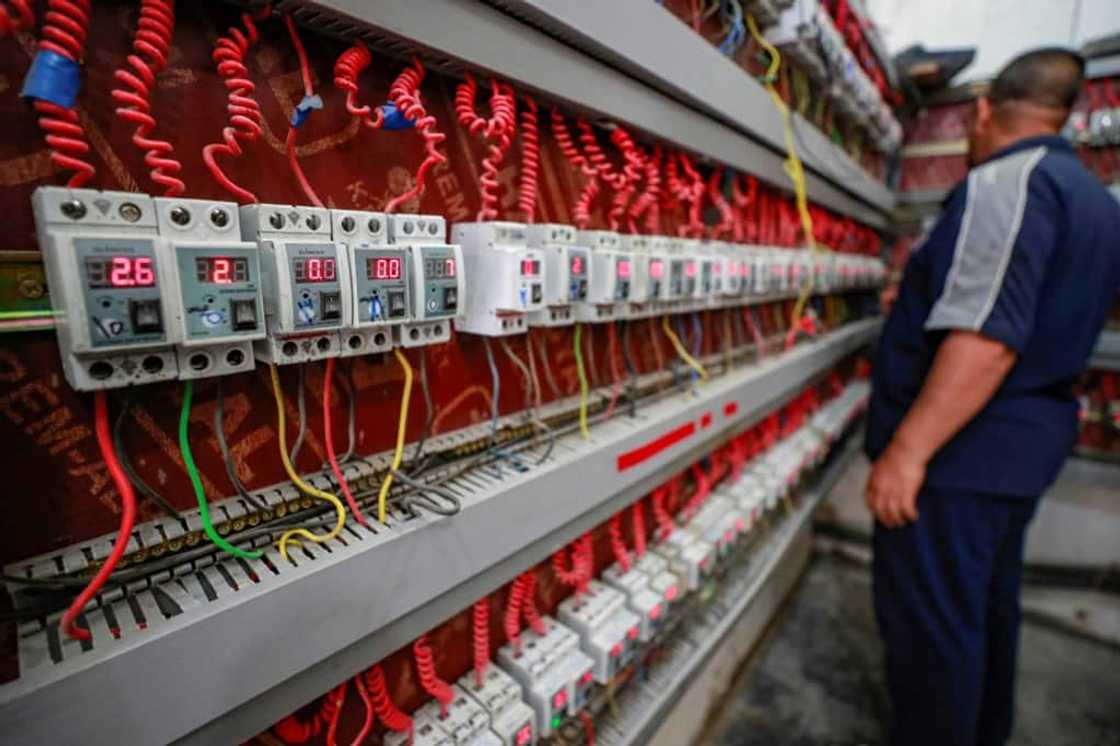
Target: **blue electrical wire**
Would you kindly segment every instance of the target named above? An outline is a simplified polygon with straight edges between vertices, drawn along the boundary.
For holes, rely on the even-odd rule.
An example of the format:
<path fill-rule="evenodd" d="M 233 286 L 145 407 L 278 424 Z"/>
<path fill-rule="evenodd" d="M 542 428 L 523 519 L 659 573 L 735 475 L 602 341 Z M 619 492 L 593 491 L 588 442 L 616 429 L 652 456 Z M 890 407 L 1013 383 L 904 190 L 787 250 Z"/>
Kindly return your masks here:
<path fill-rule="evenodd" d="M 703 336 L 703 330 L 698 313 L 693 311 L 692 320 L 694 342 L 692 353 L 693 357 L 699 360 L 701 355 Z M 698 378 L 698 373 L 693 369 L 691 379 L 694 385 Z"/>
<path fill-rule="evenodd" d="M 729 28 L 727 35 L 721 42 L 718 48 L 721 53 L 728 57 L 733 57 L 745 41 L 747 30 L 744 23 L 742 6 L 740 0 L 721 0 L 720 11 L 725 23 Z"/>

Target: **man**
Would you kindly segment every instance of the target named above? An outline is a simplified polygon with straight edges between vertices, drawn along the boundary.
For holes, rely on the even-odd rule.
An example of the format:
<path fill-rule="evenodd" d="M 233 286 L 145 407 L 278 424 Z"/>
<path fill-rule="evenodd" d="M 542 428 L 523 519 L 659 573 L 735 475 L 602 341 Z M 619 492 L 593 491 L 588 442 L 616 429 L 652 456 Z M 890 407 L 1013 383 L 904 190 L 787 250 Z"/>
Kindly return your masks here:
<path fill-rule="evenodd" d="M 909 260 L 884 330 L 875 365 L 866 450 L 873 463 L 865 498 L 876 519 L 873 570 L 876 613 L 886 650 L 887 677 L 895 710 L 890 742 L 897 745 L 998 746 L 1010 737 L 1019 626 L 1019 592 L 1024 535 L 1041 495 L 1055 478 L 1077 435 L 1077 405 L 1070 387 L 1085 367 L 1120 286 L 1120 205 L 1079 162 L 1069 144 L 1057 136 L 1082 85 L 1083 61 L 1060 48 L 1026 53 L 1009 63 L 977 104 L 970 139 L 970 174 L 948 196 L 940 219 Z"/>

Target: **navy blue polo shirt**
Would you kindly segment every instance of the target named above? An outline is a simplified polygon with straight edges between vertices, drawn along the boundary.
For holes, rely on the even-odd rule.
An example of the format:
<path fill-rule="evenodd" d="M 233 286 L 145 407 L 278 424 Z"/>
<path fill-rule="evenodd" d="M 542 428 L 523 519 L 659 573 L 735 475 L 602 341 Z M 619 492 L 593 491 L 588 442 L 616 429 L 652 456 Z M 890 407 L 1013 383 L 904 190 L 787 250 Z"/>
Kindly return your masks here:
<path fill-rule="evenodd" d="M 923 242 L 915 248 L 905 268 L 895 305 L 885 323 L 874 366 L 866 450 L 872 460 L 882 453 L 922 387 L 941 341 L 950 330 L 972 330 L 1008 345 L 1019 357 L 1000 389 L 980 413 L 936 454 L 927 469 L 927 485 L 941 488 L 1010 496 L 1039 496 L 1053 480 L 1077 437 L 1077 406 L 1071 386 L 1086 367 L 1120 285 L 1120 204 L 1082 165 L 1068 143 L 1058 136 L 1044 136 L 1019 141 L 976 167 L 948 195 L 940 217 Z"/>

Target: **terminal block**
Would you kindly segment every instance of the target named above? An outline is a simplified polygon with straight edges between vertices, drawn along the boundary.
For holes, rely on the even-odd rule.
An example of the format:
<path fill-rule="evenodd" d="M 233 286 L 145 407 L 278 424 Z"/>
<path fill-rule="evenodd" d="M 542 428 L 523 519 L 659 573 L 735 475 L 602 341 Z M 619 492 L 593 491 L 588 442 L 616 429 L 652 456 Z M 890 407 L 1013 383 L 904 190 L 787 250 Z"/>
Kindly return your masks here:
<path fill-rule="evenodd" d="M 691 532 L 678 527 L 666 539 L 655 546 L 654 551 L 669 561 L 670 568 L 684 579 L 685 587 L 689 592 L 698 591 L 704 579 L 714 570 L 715 550 L 713 546 L 697 538 Z"/>
<path fill-rule="evenodd" d="M 542 309 L 530 313 L 529 322 L 531 326 L 564 326 L 573 324 L 575 319 L 574 307 L 587 301 L 591 268 L 590 249 L 577 244 L 575 227 L 559 224 L 531 224 L 526 227 L 526 240 L 529 247 L 540 251 L 543 257 L 544 289 L 544 300 Z"/>
<path fill-rule="evenodd" d="M 269 204 L 254 204 L 241 207 L 241 231 L 243 240 L 259 242 L 262 270 L 267 336 L 254 344 L 257 359 L 267 363 L 284 364 L 335 357 L 340 354 L 340 331 L 348 326 L 351 318 L 348 263 L 343 249 L 331 239 L 330 214 L 325 208 Z"/>
<path fill-rule="evenodd" d="M 490 715 L 484 707 L 466 693 L 457 685 L 451 685 L 454 697 L 447 707 L 445 716 L 441 712 L 441 705 L 435 700 L 429 701 L 414 714 L 419 719 L 436 723 L 446 733 L 451 737 L 454 744 L 459 745 L 486 743 L 484 738 L 480 743 L 479 738 L 489 735 L 491 742 L 497 738 L 489 733 Z"/>
<path fill-rule="evenodd" d="M 525 224 L 493 221 L 455 224 L 453 228 L 453 241 L 461 246 L 467 289 L 466 312 L 455 321 L 456 328 L 463 332 L 487 336 L 505 336 L 527 332 L 528 315 L 544 310 L 545 268 L 544 251 L 528 247 Z"/>
<path fill-rule="evenodd" d="M 534 711 L 523 702 L 521 685 L 498 666 L 492 665 L 486 668 L 480 688 L 472 670 L 457 682 L 457 687 L 477 703 L 488 713 L 490 730 L 503 746 L 523 746 L 536 742 L 536 717 Z"/>
<path fill-rule="evenodd" d="M 549 737 L 570 713 L 574 715 L 573 702 L 586 702 L 590 682 L 584 680 L 591 663 L 579 650 L 579 637 L 575 632 L 550 617 L 542 617 L 545 633 L 541 635 L 526 629 L 522 634 L 520 651 L 509 642 L 498 650 L 498 663 L 522 685 L 526 701 L 535 713 L 539 737 Z"/>
<path fill-rule="evenodd" d="M 432 718 L 429 713 L 422 714 L 418 710 L 413 716 L 413 727 L 411 732 L 390 732 L 385 735 L 383 742 L 385 746 L 456 746 L 452 736 L 440 726 L 438 718 Z"/>
<path fill-rule="evenodd" d="M 388 215 L 375 212 L 331 209 L 333 239 L 345 248 L 351 273 L 350 300 L 353 315 L 350 327 L 342 333 L 341 351 L 344 356 L 381 353 L 391 350 L 393 345 L 393 327 L 411 320 L 410 278 L 411 270 L 409 252 L 400 247 L 390 245 L 388 235 Z"/>
<path fill-rule="evenodd" d="M 409 292 L 411 300 L 411 320 L 394 327 L 396 344 L 405 347 L 417 347 L 447 342 L 450 338 L 452 322 L 463 315 L 466 294 L 462 252 L 459 246 L 446 243 L 446 223 L 443 217 L 434 215 L 389 215 L 389 243 L 406 250 L 409 256 L 411 282 Z"/>
<path fill-rule="evenodd" d="M 32 197 L 38 242 L 44 257 L 64 375 L 74 389 L 82 391 L 120 387 L 177 378 L 178 366 L 174 344 L 180 341 L 177 293 L 169 291 L 173 277 L 160 248 L 154 200 L 142 194 L 40 186 Z"/>
<path fill-rule="evenodd" d="M 636 653 L 636 645 L 640 630 L 640 619 L 627 609 L 625 598 L 622 593 L 597 581 L 591 581 L 585 593 L 565 599 L 558 608 L 558 618 L 579 633 L 583 651 L 594 661 L 593 678 L 600 684 L 608 684 L 615 675 L 631 661 Z"/>

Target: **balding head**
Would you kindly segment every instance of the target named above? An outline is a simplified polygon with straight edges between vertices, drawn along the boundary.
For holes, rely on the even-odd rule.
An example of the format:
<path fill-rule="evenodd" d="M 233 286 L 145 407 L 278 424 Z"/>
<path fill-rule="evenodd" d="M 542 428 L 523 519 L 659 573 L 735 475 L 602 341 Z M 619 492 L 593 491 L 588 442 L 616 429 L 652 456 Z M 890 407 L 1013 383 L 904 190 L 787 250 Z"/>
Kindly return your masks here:
<path fill-rule="evenodd" d="M 976 118 L 970 138 L 969 160 L 974 163 L 984 160 L 1005 147 L 1026 138 L 1060 132 L 1081 89 L 1084 71 L 1084 60 L 1074 52 L 1059 48 L 1044 48 L 1024 53 L 1007 64 L 991 84 L 988 94 L 977 101 Z"/>

